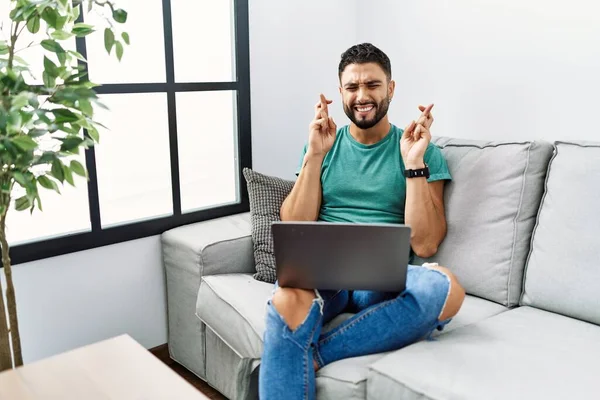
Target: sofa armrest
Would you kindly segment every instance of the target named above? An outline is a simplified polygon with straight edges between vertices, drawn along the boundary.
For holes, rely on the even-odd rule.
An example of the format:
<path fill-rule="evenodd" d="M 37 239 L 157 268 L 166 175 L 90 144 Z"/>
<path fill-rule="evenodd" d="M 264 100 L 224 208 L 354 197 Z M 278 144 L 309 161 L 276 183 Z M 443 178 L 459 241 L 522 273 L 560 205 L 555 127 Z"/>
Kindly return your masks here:
<path fill-rule="evenodd" d="M 166 279 L 168 319 L 168 340 L 170 357 L 186 367 L 202 378 L 206 380 L 205 347 L 205 327 L 196 316 L 196 302 L 202 277 L 208 275 L 236 273 L 251 273 L 255 272 L 251 226 L 249 212 L 175 228 L 162 234 L 161 240 Z"/>
<path fill-rule="evenodd" d="M 183 226 L 166 231 L 161 237 L 164 263 L 166 269 L 174 268 L 186 271 L 197 279 L 207 275 L 231 273 L 255 273 L 255 267 L 251 234 L 250 213 L 243 213 Z"/>

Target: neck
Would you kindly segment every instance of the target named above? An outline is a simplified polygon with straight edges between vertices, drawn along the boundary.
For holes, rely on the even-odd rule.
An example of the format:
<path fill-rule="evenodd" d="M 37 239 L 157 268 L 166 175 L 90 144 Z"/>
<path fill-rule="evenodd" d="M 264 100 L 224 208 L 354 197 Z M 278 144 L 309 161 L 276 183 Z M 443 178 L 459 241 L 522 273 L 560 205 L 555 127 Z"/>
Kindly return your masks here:
<path fill-rule="evenodd" d="M 388 133 L 390 129 L 390 125 L 389 120 L 387 115 L 379 121 L 376 125 L 370 128 L 366 129 L 362 129 L 357 126 L 353 123 L 350 124 L 350 133 L 357 142 L 367 145 L 374 144 L 378 142 L 384 138 Z"/>

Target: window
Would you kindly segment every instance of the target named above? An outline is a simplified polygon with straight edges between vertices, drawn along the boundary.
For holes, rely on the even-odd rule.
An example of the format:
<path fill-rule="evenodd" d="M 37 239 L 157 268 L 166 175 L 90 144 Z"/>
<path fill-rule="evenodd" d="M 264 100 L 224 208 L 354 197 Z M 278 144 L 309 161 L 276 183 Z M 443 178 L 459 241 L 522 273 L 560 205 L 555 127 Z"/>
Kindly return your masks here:
<path fill-rule="evenodd" d="M 124 27 L 132 39 L 121 62 L 106 54 L 101 33 L 74 40 L 73 47 L 86 56 L 90 80 L 102 85 L 95 89 L 110 111 L 96 108 L 95 119 L 108 128 L 100 131 L 100 143 L 77 158 L 88 166 L 90 180 L 78 179 L 76 189 L 65 184 L 60 195 L 44 190 L 42 197 L 44 212 L 9 212 L 7 224 L 13 262 L 18 263 L 158 234 L 177 226 L 248 210 L 248 199 L 240 169 L 251 165 L 248 33 L 248 0 L 197 1 L 177 0 L 120 0 L 119 5 L 128 11 L 128 20 Z M 84 11 L 80 19 L 93 24 L 100 23 L 102 16 Z"/>

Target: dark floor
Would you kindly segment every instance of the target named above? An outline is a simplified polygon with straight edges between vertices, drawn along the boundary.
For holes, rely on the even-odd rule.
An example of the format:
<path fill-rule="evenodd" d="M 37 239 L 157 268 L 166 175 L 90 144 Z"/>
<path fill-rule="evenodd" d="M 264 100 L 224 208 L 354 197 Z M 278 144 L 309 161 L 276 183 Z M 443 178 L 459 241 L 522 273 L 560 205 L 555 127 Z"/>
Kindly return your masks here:
<path fill-rule="evenodd" d="M 149 350 L 152 354 L 191 384 L 210 399 L 217 400 L 228 400 L 217 391 L 184 367 L 170 358 L 169 351 L 166 343 Z"/>
<path fill-rule="evenodd" d="M 224 396 L 217 391 L 184 367 L 174 361 L 168 365 L 172 369 L 200 391 L 211 399 L 216 400 L 228 400 Z"/>

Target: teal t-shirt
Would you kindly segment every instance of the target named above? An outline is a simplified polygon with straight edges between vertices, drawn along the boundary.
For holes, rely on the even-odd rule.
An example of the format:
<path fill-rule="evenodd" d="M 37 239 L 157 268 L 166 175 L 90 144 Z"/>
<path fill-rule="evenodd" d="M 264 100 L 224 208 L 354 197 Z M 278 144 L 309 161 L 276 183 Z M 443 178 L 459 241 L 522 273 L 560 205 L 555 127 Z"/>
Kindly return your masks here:
<path fill-rule="evenodd" d="M 374 223 L 404 223 L 404 215 L 406 195 L 406 179 L 404 175 L 405 168 L 400 151 L 400 139 L 404 131 L 392 124 L 389 133 L 379 142 L 369 145 L 358 143 L 350 133 L 348 125 L 338 129 L 335 142 L 331 150 L 327 153 L 322 166 L 321 180 L 322 186 L 322 199 L 319 220 L 327 222 Z M 429 182 L 452 179 L 445 158 L 436 144 L 430 143 L 423 158 L 430 170 Z M 300 167 L 307 149 L 305 145 Z"/>

